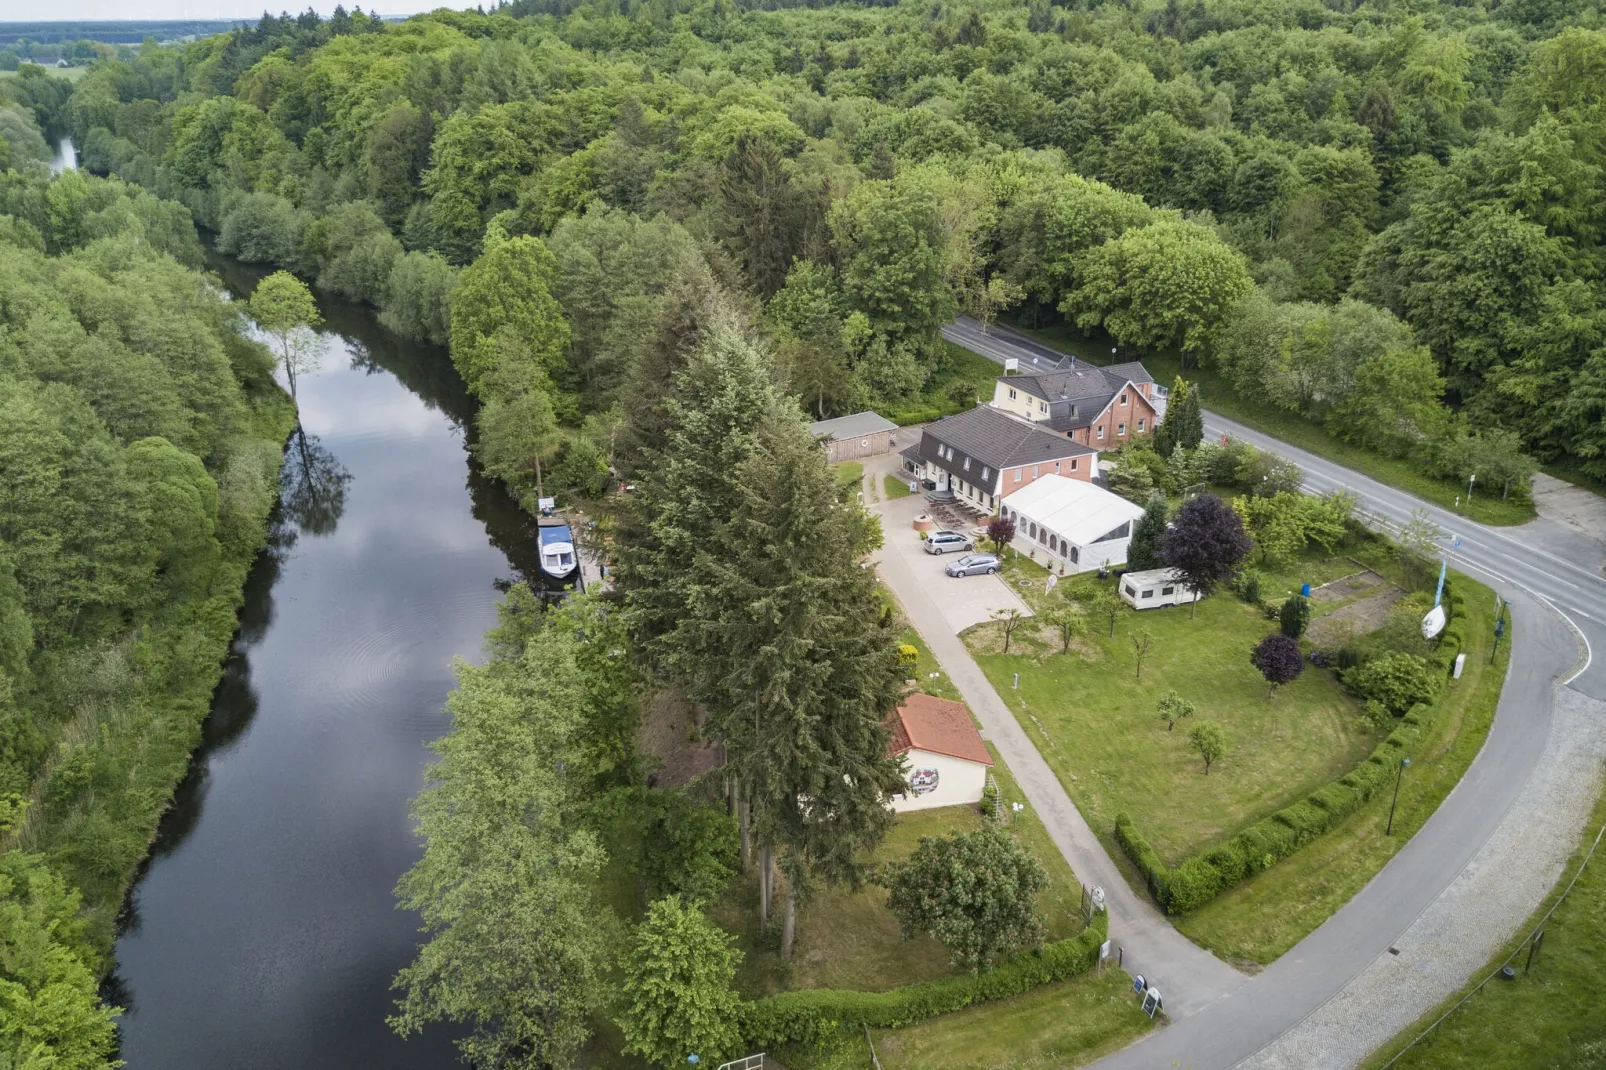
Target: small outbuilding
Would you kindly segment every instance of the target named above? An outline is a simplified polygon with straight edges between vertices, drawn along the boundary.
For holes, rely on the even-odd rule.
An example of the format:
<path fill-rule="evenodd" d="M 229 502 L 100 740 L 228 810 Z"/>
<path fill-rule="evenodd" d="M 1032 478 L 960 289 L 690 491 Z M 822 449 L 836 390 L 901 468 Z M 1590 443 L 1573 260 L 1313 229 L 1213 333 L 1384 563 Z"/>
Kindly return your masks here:
<path fill-rule="evenodd" d="M 984 795 L 988 770 L 994 762 L 963 703 L 921 693 L 908 695 L 891 718 L 890 755 L 906 757 L 908 791 L 891 797 L 890 807 L 897 812 L 979 803 Z"/>
<path fill-rule="evenodd" d="M 891 451 L 895 444 L 898 425 L 871 410 L 846 416 L 815 422 L 810 428 L 812 434 L 826 445 L 828 458 L 831 463 L 883 455 Z"/>
<path fill-rule="evenodd" d="M 1032 557 L 1056 571 L 1073 573 L 1125 562 L 1135 525 L 1144 512 L 1141 507 L 1092 483 L 1047 473 L 1005 499 L 999 514 L 1016 522 L 1015 549 L 1031 551 Z"/>
<path fill-rule="evenodd" d="M 1123 599 L 1139 610 L 1173 605 L 1188 604 L 1203 597 L 1182 581 L 1175 569 L 1164 568 L 1126 573 L 1120 579 L 1120 592 Z"/>

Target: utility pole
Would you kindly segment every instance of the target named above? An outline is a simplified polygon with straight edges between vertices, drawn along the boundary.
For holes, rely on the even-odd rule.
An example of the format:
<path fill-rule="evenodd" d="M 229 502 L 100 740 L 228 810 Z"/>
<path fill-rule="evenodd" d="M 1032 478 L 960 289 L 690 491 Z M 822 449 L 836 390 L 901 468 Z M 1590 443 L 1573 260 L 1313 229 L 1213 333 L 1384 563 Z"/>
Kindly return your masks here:
<path fill-rule="evenodd" d="M 1386 830 L 1386 835 L 1392 835 L 1392 823 L 1394 819 L 1400 786 L 1404 771 L 1411 763 L 1409 758 L 1402 758 L 1398 767 L 1396 785 L 1391 804 L 1390 813 Z"/>
<path fill-rule="evenodd" d="M 1467 504 L 1469 510 L 1470 508 L 1476 476 L 1475 471 L 1470 474 L 1469 478 L 1467 498 Z"/>

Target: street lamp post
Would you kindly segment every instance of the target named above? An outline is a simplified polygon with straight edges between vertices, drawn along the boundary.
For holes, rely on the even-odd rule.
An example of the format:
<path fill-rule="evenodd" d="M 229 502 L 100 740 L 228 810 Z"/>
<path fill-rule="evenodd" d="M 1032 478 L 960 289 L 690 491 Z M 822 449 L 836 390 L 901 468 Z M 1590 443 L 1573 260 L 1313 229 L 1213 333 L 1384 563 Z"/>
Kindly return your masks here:
<path fill-rule="evenodd" d="M 1470 474 L 1469 478 L 1467 500 L 1468 509 L 1470 508 L 1476 476 L 1475 471 Z"/>
<path fill-rule="evenodd" d="M 1392 823 L 1394 819 L 1400 786 L 1404 771 L 1411 763 L 1409 758 L 1402 758 L 1397 770 L 1396 788 L 1394 792 L 1386 831 L 1386 835 L 1392 835 Z"/>

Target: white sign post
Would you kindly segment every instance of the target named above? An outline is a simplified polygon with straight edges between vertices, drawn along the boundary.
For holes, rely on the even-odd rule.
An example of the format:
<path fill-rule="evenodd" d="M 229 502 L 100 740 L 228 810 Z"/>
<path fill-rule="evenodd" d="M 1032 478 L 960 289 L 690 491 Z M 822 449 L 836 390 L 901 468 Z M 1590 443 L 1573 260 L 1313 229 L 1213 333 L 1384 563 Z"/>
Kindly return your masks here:
<path fill-rule="evenodd" d="M 1163 1000 L 1160 992 L 1157 988 L 1151 987 L 1146 990 L 1142 1008 L 1143 1012 L 1152 1019 L 1163 1006 Z"/>

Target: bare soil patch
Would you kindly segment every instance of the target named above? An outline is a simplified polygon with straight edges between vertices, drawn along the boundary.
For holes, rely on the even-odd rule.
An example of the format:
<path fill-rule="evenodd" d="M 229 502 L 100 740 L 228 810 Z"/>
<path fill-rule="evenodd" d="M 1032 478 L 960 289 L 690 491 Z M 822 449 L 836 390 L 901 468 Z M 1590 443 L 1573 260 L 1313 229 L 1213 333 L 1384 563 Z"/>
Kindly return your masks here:
<path fill-rule="evenodd" d="M 681 787 L 702 774 L 719 767 L 722 758 L 718 744 L 701 736 L 692 705 L 680 691 L 667 689 L 655 693 L 646 703 L 637 738 L 638 749 L 647 757 L 653 784 L 659 787 Z"/>
<path fill-rule="evenodd" d="M 1383 626 L 1393 605 L 1403 597 L 1405 592 L 1397 587 L 1391 586 L 1375 595 L 1355 602 L 1311 620 L 1307 633 L 1312 641 L 1319 646 L 1334 645 L 1352 636 L 1365 635 Z"/>
<path fill-rule="evenodd" d="M 1339 579 L 1313 590 L 1312 599 L 1318 602 L 1330 602 L 1343 601 L 1353 597 L 1363 591 L 1385 582 L 1382 576 L 1372 571 L 1365 571 Z"/>

